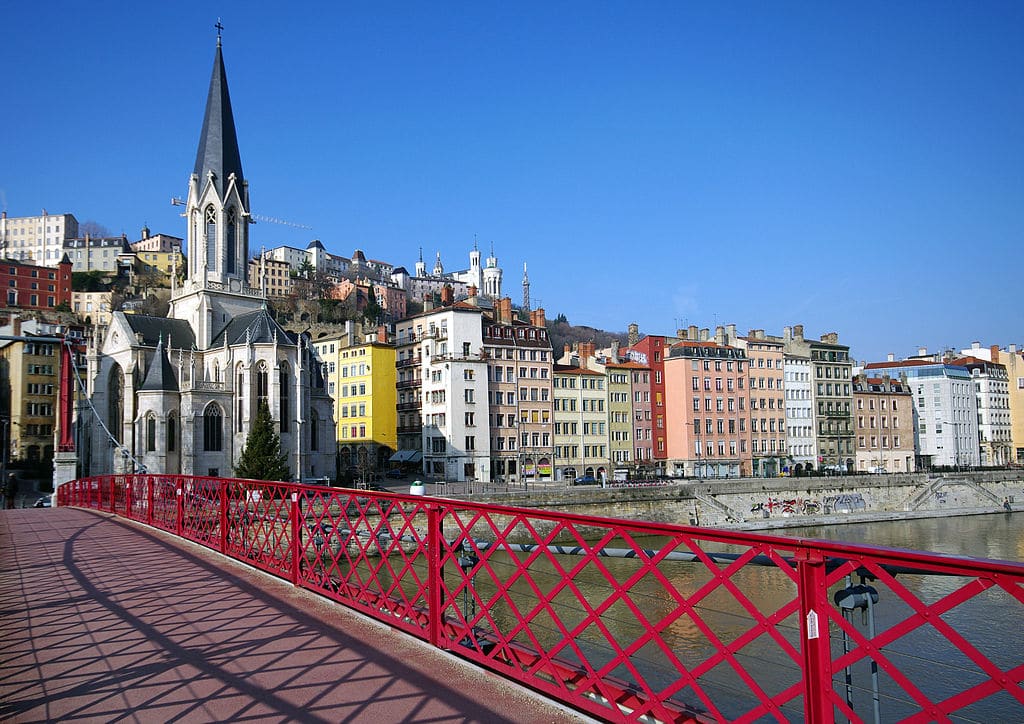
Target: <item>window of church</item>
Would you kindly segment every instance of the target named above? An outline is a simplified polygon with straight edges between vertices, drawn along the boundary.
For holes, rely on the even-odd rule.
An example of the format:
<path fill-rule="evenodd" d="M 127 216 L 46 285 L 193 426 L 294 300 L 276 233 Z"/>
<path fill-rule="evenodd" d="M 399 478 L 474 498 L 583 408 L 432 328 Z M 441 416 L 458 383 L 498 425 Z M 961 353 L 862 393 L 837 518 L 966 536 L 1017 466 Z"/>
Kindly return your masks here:
<path fill-rule="evenodd" d="M 108 427 L 111 435 L 117 443 L 122 443 L 123 404 L 124 380 L 121 368 L 118 364 L 114 364 L 109 376 L 108 385 L 109 394 L 108 403 Z"/>
<path fill-rule="evenodd" d="M 261 404 L 268 404 L 268 375 L 266 363 L 260 362 L 257 367 L 256 382 L 257 407 Z"/>
<path fill-rule="evenodd" d="M 222 423 L 222 414 L 219 406 L 215 404 L 211 404 L 204 413 L 204 451 L 222 451 L 223 432 Z"/>
<path fill-rule="evenodd" d="M 310 445 L 312 451 L 319 451 L 319 419 L 316 413 L 313 413 L 310 419 Z"/>
<path fill-rule="evenodd" d="M 236 251 L 237 247 L 236 230 L 237 226 L 235 208 L 229 207 L 227 214 L 227 223 L 225 243 L 226 249 L 226 273 L 234 273 L 236 270 Z"/>
<path fill-rule="evenodd" d="M 167 424 L 167 451 L 172 452 L 176 450 L 177 427 L 175 415 L 173 413 L 168 417 Z"/>
<path fill-rule="evenodd" d="M 289 419 L 290 415 L 288 371 L 286 367 L 282 365 L 279 375 L 280 399 L 280 432 L 284 433 L 289 431 Z"/>
<path fill-rule="evenodd" d="M 215 209 L 212 205 L 207 207 L 205 214 L 205 235 L 207 255 L 207 265 L 210 270 L 214 270 L 217 268 L 216 221 L 217 214 Z"/>
<path fill-rule="evenodd" d="M 156 449 L 156 418 L 151 414 L 146 417 L 146 452 L 154 452 Z"/>

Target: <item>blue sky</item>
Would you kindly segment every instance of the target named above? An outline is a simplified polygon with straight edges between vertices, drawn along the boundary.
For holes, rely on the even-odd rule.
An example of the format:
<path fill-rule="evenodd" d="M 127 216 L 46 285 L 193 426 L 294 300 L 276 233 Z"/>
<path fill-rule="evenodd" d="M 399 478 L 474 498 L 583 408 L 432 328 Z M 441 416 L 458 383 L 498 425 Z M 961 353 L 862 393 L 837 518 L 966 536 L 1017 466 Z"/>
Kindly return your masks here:
<path fill-rule="evenodd" d="M 1024 342 L 1020 297 L 1024 225 L 1024 3 L 593 3 L 343 3 L 294 11 L 282 3 L 180 3 L 7 5 L 0 53 L 5 107 L 0 116 L 0 206 L 13 216 L 69 212 L 137 239 L 139 228 L 185 236 L 171 197 L 186 195 L 215 47 L 215 21 L 222 18 L 227 72 L 253 212 L 313 226 L 312 232 L 263 222 L 252 228 L 250 249 L 321 239 L 330 251 L 348 256 L 355 250 L 411 268 L 421 246 L 429 264 L 439 250 L 447 269 L 465 268 L 475 234 L 485 253 L 492 243 L 505 273 L 505 292 L 520 302 L 522 265 L 528 262 L 533 301 L 573 322 L 618 331 L 637 321 L 643 333 L 672 334 L 677 326 L 729 324 L 776 333 L 801 322 L 810 336 L 837 330 L 856 358 L 867 361 L 929 349 Z"/>

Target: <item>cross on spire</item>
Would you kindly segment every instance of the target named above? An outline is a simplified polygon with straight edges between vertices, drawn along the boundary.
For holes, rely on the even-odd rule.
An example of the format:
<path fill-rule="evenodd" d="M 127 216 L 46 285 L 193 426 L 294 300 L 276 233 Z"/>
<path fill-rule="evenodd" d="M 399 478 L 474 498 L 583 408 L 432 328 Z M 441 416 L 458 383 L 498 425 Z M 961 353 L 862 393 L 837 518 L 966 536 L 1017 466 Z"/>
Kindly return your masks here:
<path fill-rule="evenodd" d="M 217 42 L 219 48 L 221 45 L 221 38 L 222 34 L 223 26 L 219 17 L 218 18 L 217 22 L 214 27 L 217 29 Z"/>

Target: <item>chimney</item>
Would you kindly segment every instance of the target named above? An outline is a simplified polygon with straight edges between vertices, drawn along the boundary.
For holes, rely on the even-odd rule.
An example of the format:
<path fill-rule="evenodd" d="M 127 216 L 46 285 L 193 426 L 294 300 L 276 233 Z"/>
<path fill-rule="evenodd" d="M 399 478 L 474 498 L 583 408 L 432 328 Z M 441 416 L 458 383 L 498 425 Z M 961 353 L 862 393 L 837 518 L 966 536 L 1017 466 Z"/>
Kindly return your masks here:
<path fill-rule="evenodd" d="M 736 338 L 736 324 L 730 324 L 726 326 L 726 332 L 728 335 L 728 337 L 731 344 Z"/>
<path fill-rule="evenodd" d="M 1000 349 L 998 345 L 990 345 L 990 355 L 992 363 L 999 363 Z"/>
<path fill-rule="evenodd" d="M 441 306 L 451 306 L 454 299 L 454 293 L 453 288 L 449 285 L 445 285 L 441 291 Z"/>
<path fill-rule="evenodd" d="M 628 327 L 628 331 L 627 344 L 632 347 L 638 343 L 640 338 L 639 331 L 639 326 L 635 323 L 631 323 Z"/>
<path fill-rule="evenodd" d="M 687 333 L 687 339 L 697 341 L 699 338 L 698 327 L 695 325 L 689 325 Z"/>
<path fill-rule="evenodd" d="M 980 350 L 981 346 L 979 341 L 974 341 L 973 343 L 972 341 L 971 349 L 974 350 Z"/>
<path fill-rule="evenodd" d="M 12 336 L 21 336 L 21 325 L 22 325 L 20 317 L 15 317 L 12 319 L 13 331 Z"/>
<path fill-rule="evenodd" d="M 699 334 L 699 341 L 706 342 L 710 340 L 710 328 L 701 328 Z"/>
<path fill-rule="evenodd" d="M 425 293 L 423 297 L 423 311 L 432 311 L 434 308 L 433 295 L 429 293 Z"/>
<path fill-rule="evenodd" d="M 677 330 L 676 335 L 678 339 L 683 340 L 687 340 L 687 330 L 681 328 Z"/>
<path fill-rule="evenodd" d="M 530 325 L 537 327 L 546 327 L 545 309 L 539 308 L 536 310 L 530 311 Z"/>
<path fill-rule="evenodd" d="M 379 325 L 377 329 L 377 341 L 380 343 L 387 343 L 388 340 L 387 329 L 385 325 Z"/>
<path fill-rule="evenodd" d="M 793 332 L 794 338 L 802 342 L 804 338 L 804 325 L 799 324 L 793 326 Z"/>
<path fill-rule="evenodd" d="M 511 297 L 506 297 L 499 301 L 502 311 L 502 320 L 506 323 L 512 323 L 513 321 L 512 306 Z"/>
<path fill-rule="evenodd" d="M 792 328 L 787 326 L 783 328 L 783 338 L 784 342 L 788 342 L 793 339 Z"/>
<path fill-rule="evenodd" d="M 893 362 L 895 361 L 895 357 L 894 353 L 888 353 L 887 356 L 887 362 Z"/>
<path fill-rule="evenodd" d="M 467 291 L 468 297 L 472 299 L 477 297 L 478 291 L 476 285 L 469 285 Z"/>
<path fill-rule="evenodd" d="M 918 348 L 918 355 L 919 357 L 923 357 L 927 355 L 927 348 L 923 346 L 922 346 Z"/>
<path fill-rule="evenodd" d="M 727 341 L 725 335 L 725 326 L 718 325 L 715 329 L 715 340 L 718 344 L 722 345 L 726 345 Z"/>

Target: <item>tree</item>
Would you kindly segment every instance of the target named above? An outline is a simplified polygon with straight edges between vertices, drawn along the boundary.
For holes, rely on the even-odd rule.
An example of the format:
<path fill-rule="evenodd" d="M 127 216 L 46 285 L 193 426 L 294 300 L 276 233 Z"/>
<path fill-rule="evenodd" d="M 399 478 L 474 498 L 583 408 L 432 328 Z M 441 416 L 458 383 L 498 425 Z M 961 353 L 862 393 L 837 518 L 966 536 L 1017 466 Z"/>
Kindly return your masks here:
<path fill-rule="evenodd" d="M 287 463 L 287 456 L 281 452 L 281 443 L 279 435 L 274 431 L 273 422 L 266 402 L 261 402 L 235 470 L 235 475 L 242 478 L 272 481 L 286 481 L 290 479 L 290 473 Z"/>

